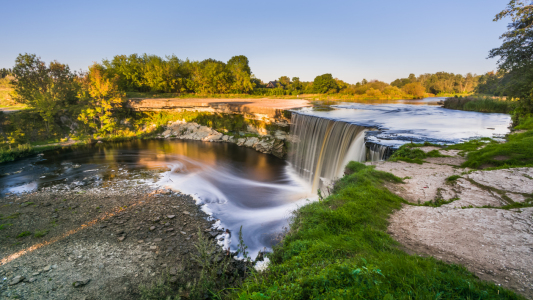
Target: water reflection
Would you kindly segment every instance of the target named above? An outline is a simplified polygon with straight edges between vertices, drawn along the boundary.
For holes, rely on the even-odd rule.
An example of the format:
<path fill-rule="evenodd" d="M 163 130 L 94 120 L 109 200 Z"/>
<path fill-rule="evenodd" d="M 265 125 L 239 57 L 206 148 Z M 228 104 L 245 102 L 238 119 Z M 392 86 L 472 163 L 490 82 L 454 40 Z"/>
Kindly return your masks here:
<path fill-rule="evenodd" d="M 102 144 L 50 151 L 41 156 L 24 159 L 16 162 L 0 165 L 0 193 L 31 191 L 43 186 L 47 186 L 59 183 L 74 184 L 84 184 L 88 182 L 104 187 L 111 181 L 117 179 L 136 180 L 151 176 L 142 177 L 145 171 L 162 172 L 157 183 L 196 197 L 200 203 L 206 204 L 205 209 L 213 214 L 214 218 L 221 219 L 221 226 L 229 228 L 237 233 L 241 225 L 243 226 L 244 240 L 253 254 L 265 246 L 271 246 L 274 238 L 287 223 L 290 213 L 297 205 L 305 203 L 307 187 L 290 174 L 287 162 L 274 156 L 259 153 L 251 149 L 237 146 L 233 144 L 175 140 L 149 140 Z"/>

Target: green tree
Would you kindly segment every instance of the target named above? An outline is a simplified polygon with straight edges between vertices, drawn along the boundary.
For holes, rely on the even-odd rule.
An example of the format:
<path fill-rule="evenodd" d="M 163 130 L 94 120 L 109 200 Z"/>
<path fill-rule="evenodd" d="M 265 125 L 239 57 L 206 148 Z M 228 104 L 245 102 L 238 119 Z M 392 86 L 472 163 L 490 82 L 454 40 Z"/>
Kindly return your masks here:
<path fill-rule="evenodd" d="M 231 91 L 238 93 L 248 93 L 252 91 L 255 86 L 251 79 L 252 75 L 251 70 L 249 66 L 249 61 L 247 57 L 243 55 L 233 56 L 226 64 L 227 69 L 231 73 L 232 77 L 232 82 Z"/>
<path fill-rule="evenodd" d="M 19 54 L 15 62 L 15 66 L 13 69 L 13 74 L 15 78 L 13 82 L 14 88 L 14 97 L 17 102 L 24 103 L 35 109 L 44 120 L 46 129 L 48 136 L 50 135 L 51 128 L 54 124 L 54 119 L 58 112 L 77 101 L 76 95 L 79 87 L 76 80 L 76 74 L 70 71 L 69 66 L 55 61 L 51 62 L 48 67 L 36 54 Z"/>
<path fill-rule="evenodd" d="M 405 93 L 411 95 L 415 98 L 420 99 L 424 97 L 425 95 L 425 90 L 423 86 L 418 82 L 414 82 L 412 83 L 406 84 L 402 89 Z"/>
<path fill-rule="evenodd" d="M 516 126 L 522 118 L 529 116 L 533 113 L 533 10 L 533 5 L 531 1 L 519 0 L 511 0 L 503 11 L 502 11 L 495 16 L 494 21 L 499 21 L 505 18 L 511 18 L 512 22 L 508 26 L 508 30 L 500 37 L 503 41 L 502 46 L 490 50 L 489 54 L 489 58 L 499 57 L 498 62 L 499 70 L 507 72 L 507 83 L 505 87 L 506 93 L 513 98 L 519 98 L 518 106 L 515 110 L 513 116 L 513 121 Z"/>
<path fill-rule="evenodd" d="M 331 74 L 327 73 L 319 76 L 316 76 L 313 82 L 313 86 L 316 92 L 320 93 L 337 92 L 338 88 L 337 83 Z"/>
<path fill-rule="evenodd" d="M 107 74 L 104 66 L 96 63 L 90 67 L 88 72 L 83 79 L 83 88 L 80 95 L 80 99 L 85 103 L 85 107 L 81 112 L 78 119 L 91 127 L 100 133 L 109 133 L 114 132 L 117 128 L 118 122 L 116 114 L 123 104 L 125 99 L 125 94 L 119 90 L 118 86 L 119 76 Z"/>

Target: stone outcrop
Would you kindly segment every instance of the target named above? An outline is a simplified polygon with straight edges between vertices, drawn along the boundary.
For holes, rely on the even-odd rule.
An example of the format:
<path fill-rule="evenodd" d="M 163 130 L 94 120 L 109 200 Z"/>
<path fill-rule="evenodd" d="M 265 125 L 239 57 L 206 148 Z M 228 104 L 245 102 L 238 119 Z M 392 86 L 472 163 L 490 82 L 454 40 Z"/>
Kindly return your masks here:
<path fill-rule="evenodd" d="M 244 133 L 244 136 L 240 135 L 235 136 L 221 133 L 209 127 L 200 125 L 194 122 L 188 123 L 184 121 L 176 121 L 168 125 L 166 129 L 160 136 L 164 138 L 173 138 L 191 140 L 197 140 L 209 142 L 220 142 L 233 143 L 239 146 L 248 147 L 265 154 L 271 154 L 280 158 L 285 158 L 287 152 L 286 149 L 285 142 L 288 136 L 286 132 L 279 130 L 275 131 L 273 135 L 267 134 L 263 135 L 259 135 L 251 133 Z"/>

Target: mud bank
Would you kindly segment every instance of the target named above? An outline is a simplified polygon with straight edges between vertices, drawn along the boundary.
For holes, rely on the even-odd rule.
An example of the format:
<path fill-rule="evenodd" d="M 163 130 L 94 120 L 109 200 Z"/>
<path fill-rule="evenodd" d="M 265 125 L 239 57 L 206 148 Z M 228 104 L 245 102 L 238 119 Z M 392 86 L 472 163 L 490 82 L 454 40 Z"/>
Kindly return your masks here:
<path fill-rule="evenodd" d="M 190 196 L 168 190 L 158 190 L 149 184 L 139 184 L 133 181 L 116 181 L 97 186 L 58 185 L 29 194 L 11 195 L 0 199 L 1 212 L 0 249 L 0 298 L 41 299 L 139 299 L 139 286 L 148 285 L 166 274 L 170 278 L 183 270 L 184 265 L 191 266 L 188 258 L 196 252 L 194 245 L 199 231 L 214 241 L 219 232 L 211 229 L 214 221 L 202 212 Z M 155 180 L 159 174 L 153 174 Z"/>
<path fill-rule="evenodd" d="M 384 162 L 374 163 L 376 169 L 389 172 L 404 179 L 405 184 L 388 184 L 387 188 L 410 202 L 423 203 L 430 201 L 437 207 L 405 205 L 391 216 L 388 232 L 405 247 L 408 252 L 432 256 L 450 263 L 457 263 L 465 266 L 483 280 L 491 281 L 517 292 L 529 298 L 533 298 L 533 272 L 531 268 L 533 264 L 533 207 L 514 209 L 499 208 L 517 202 L 533 201 L 533 168 L 522 168 L 488 171 L 477 171 L 467 174 L 462 173 L 470 170 L 458 166 L 465 160 L 455 151 L 440 151 L 449 157 L 430 158 L 422 165 L 399 162 Z M 455 180 L 446 179 L 453 175 L 462 176 Z M 437 148 L 423 147 L 426 152 Z"/>

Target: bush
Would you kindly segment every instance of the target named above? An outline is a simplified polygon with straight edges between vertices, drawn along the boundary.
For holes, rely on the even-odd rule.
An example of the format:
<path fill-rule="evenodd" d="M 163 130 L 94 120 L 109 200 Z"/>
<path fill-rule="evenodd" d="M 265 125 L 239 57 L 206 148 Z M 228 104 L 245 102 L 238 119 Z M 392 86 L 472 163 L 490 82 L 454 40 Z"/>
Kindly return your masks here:
<path fill-rule="evenodd" d="M 444 108 L 460 110 L 481 112 L 492 113 L 509 113 L 515 108 L 515 103 L 511 101 L 507 101 L 496 99 L 489 97 L 476 97 L 471 96 L 467 97 L 458 97 L 446 98 L 444 102 Z"/>

